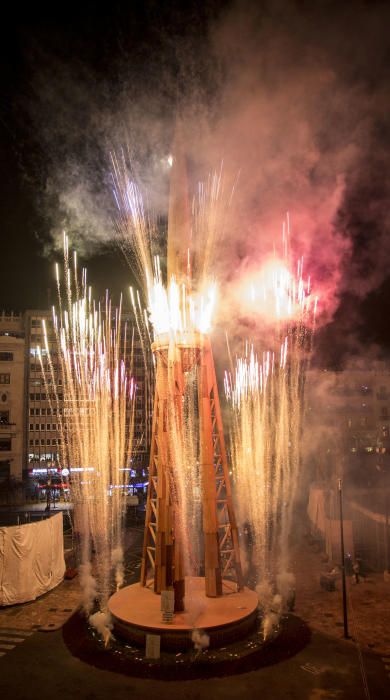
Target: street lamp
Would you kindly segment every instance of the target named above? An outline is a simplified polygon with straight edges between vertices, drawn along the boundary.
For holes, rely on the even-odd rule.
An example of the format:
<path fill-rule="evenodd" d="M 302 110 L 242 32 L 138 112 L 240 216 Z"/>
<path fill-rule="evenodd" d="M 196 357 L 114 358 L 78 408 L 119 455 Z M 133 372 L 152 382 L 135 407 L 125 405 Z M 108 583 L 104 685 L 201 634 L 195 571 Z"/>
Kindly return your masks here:
<path fill-rule="evenodd" d="M 345 639 L 349 639 L 348 627 L 347 604 L 346 580 L 345 565 L 344 539 L 343 516 L 342 486 L 342 480 L 340 477 L 338 480 L 339 502 L 340 524 L 340 537 L 341 559 L 342 584 L 343 600 L 344 635 Z"/>

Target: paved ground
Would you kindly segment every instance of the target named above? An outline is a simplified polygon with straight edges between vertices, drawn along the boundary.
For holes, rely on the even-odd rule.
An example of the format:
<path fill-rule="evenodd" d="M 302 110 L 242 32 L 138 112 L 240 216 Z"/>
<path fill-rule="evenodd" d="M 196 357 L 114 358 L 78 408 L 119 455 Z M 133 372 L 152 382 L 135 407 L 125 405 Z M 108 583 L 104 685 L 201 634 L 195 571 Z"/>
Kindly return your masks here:
<path fill-rule="evenodd" d="M 373 655 L 364 657 L 365 680 L 362 679 L 358 656 L 354 647 L 349 644 L 315 633 L 309 645 L 300 653 L 286 661 L 245 674 L 205 680 L 164 682 L 132 678 L 94 668 L 73 657 L 63 642 L 61 630 L 50 634 L 36 632 L 0 660 L 0 696 L 17 700 L 50 700 L 54 697 L 66 700 L 76 697 L 85 700 L 102 700 L 112 696 L 117 700 L 157 697 L 161 700 L 174 698 L 226 700 L 237 698 L 274 700 L 288 698 L 296 700 L 317 700 L 329 698 L 342 698 L 349 700 L 385 699 L 389 697 L 390 688 L 381 659 Z"/>
<path fill-rule="evenodd" d="M 112 696 L 116 699 L 159 698 L 185 698 L 189 700 L 246 698 L 250 700 L 289 698 L 296 700 L 320 700 L 329 698 L 361 700 L 382 700 L 390 697 L 390 586 L 377 574 L 357 586 L 349 586 L 349 607 L 351 632 L 355 640 L 343 641 L 341 592 L 328 593 L 319 587 L 319 577 L 322 565 L 320 557 L 301 537 L 294 551 L 294 566 L 297 577 L 296 614 L 305 620 L 312 630 L 312 639 L 303 650 L 288 660 L 244 674 L 204 680 L 166 682 L 133 678 L 95 668 L 74 657 L 64 643 L 61 627 L 79 601 L 78 578 L 64 582 L 53 591 L 32 603 L 0 609 L 0 698 L 16 700 L 41 700 L 59 698 L 66 700 L 76 697 L 81 700 L 98 700 Z M 129 563 L 128 577 L 137 576 L 140 556 L 135 552 Z"/>
<path fill-rule="evenodd" d="M 301 539 L 294 551 L 293 566 L 297 581 L 296 589 L 297 593 L 296 604 L 297 614 L 309 624 L 310 628 L 337 639 L 343 635 L 343 622 L 341 582 L 337 581 L 337 589 L 333 592 L 324 591 L 319 584 L 320 573 L 324 568 L 320 554 L 314 551 L 305 539 Z M 349 633 L 364 651 L 373 650 L 380 655 L 390 655 L 390 582 L 385 582 L 382 574 L 370 574 L 363 578 L 358 585 L 354 585 L 351 578 L 347 577 L 347 592 Z"/>

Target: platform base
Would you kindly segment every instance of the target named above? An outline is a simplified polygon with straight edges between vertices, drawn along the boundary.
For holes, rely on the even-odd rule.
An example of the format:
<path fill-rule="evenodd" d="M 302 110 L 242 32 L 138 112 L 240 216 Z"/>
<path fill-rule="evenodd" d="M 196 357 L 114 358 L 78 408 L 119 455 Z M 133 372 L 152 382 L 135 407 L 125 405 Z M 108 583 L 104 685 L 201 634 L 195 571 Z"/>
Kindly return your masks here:
<path fill-rule="evenodd" d="M 161 648 L 168 651 L 182 650 L 193 646 L 192 633 L 195 628 L 206 632 L 210 640 L 210 647 L 219 647 L 244 637 L 251 632 L 256 623 L 258 600 L 257 593 L 246 588 L 237 592 L 234 582 L 223 580 L 223 595 L 216 598 L 208 598 L 205 594 L 205 580 L 201 577 L 186 577 L 185 611 L 181 613 L 176 613 L 172 623 L 163 623 L 160 607 L 160 596 L 156 594 L 152 590 L 137 583 L 119 590 L 109 599 L 109 609 L 112 616 L 115 634 L 141 647 L 145 646 L 147 633 L 161 636 Z"/>

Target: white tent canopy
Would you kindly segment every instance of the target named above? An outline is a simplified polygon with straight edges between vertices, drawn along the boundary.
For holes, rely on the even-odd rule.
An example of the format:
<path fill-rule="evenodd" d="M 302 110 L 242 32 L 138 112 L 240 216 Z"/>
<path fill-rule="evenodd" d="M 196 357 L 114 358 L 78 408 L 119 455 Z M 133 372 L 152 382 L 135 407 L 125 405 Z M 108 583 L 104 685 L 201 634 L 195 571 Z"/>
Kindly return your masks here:
<path fill-rule="evenodd" d="M 55 587 L 62 581 L 65 571 L 62 512 L 38 522 L 9 527 L 0 528 L 0 605 L 9 605 L 33 600 Z"/>

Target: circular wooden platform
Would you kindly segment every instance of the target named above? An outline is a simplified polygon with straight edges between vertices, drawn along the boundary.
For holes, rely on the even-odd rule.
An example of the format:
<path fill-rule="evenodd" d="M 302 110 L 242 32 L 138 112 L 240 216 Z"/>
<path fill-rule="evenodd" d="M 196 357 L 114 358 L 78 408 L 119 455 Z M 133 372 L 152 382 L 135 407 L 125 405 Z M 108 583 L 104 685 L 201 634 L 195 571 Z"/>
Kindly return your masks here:
<path fill-rule="evenodd" d="M 194 629 L 204 630 L 210 638 L 210 647 L 222 646 L 243 637 L 251 631 L 256 622 L 258 598 L 256 593 L 246 588 L 237 593 L 235 584 L 227 580 L 223 581 L 223 595 L 216 598 L 205 597 L 205 583 L 202 577 L 187 577 L 186 585 L 185 611 L 174 615 L 173 623 L 163 623 L 160 607 L 160 597 L 151 590 L 137 583 L 119 590 L 109 599 L 109 609 L 112 616 L 115 633 L 137 645 L 144 646 L 146 634 L 157 634 L 161 636 L 161 648 L 168 650 L 184 649 L 193 645 L 191 636 Z"/>

